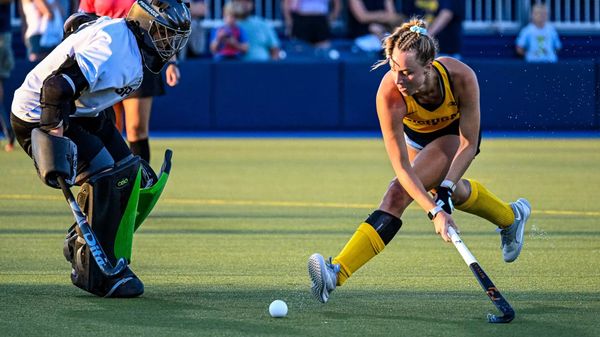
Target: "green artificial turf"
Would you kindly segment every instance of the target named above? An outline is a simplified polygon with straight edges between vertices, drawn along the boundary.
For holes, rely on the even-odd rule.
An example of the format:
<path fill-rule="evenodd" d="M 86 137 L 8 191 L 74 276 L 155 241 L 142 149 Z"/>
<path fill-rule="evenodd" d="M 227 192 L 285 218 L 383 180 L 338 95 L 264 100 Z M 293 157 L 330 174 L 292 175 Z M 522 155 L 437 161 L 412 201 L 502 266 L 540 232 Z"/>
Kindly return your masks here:
<path fill-rule="evenodd" d="M 37 177 L 31 161 L 22 151 L 0 154 L 0 333 L 4 336 L 356 336 L 600 336 L 600 201 L 600 139 L 577 140 L 541 139 L 485 139 L 481 151 L 465 176 L 477 179 L 506 202 L 525 196 L 531 203 L 534 211 L 527 226 L 524 250 L 516 263 L 503 263 L 495 226 L 472 215 L 457 212 L 455 218 L 461 229 L 461 237 L 517 313 L 515 320 L 506 326 L 486 323 L 486 313 L 497 312 L 452 244 L 443 243 L 422 211 L 413 205 L 404 213 L 402 230 L 382 253 L 354 274 L 343 287 L 338 288 L 325 306 L 312 298 L 306 267 L 307 257 L 314 252 L 335 256 L 360 224 L 378 203 L 393 174 L 380 139 L 152 139 L 153 166 L 158 170 L 165 147 L 174 149 L 172 174 L 162 199 L 135 236 L 132 268 L 144 282 L 147 290 L 140 299 L 99 299 L 72 286 L 68 278 L 70 267 L 62 255 L 63 238 L 73 219 L 60 191 L 43 186 Z M 281 320 L 269 317 L 268 304 L 277 298 L 287 302 L 290 314 Z"/>

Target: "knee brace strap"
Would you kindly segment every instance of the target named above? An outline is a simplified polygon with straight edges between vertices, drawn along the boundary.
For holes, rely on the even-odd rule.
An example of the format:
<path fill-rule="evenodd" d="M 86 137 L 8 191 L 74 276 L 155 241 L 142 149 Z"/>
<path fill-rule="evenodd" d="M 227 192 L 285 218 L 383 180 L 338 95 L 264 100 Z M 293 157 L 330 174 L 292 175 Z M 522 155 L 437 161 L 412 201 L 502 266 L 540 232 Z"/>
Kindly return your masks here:
<path fill-rule="evenodd" d="M 380 210 L 376 210 L 364 221 L 369 224 L 374 228 L 381 238 L 383 242 L 387 245 L 394 237 L 401 227 L 402 223 L 401 219 L 400 219 L 393 215 L 386 212 Z"/>

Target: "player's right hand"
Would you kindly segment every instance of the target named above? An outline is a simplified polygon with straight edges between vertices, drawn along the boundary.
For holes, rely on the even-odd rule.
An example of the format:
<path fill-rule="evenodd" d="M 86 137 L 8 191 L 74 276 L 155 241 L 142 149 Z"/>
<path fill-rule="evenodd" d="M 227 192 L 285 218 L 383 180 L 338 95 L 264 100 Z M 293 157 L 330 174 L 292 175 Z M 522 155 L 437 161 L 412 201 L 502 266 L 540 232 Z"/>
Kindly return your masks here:
<path fill-rule="evenodd" d="M 457 233 L 461 233 L 454 221 L 451 215 L 450 215 L 444 211 L 440 211 L 433 220 L 435 228 L 436 233 L 440 235 L 445 242 L 451 242 L 451 239 L 448 233 L 448 228 L 453 227 Z"/>

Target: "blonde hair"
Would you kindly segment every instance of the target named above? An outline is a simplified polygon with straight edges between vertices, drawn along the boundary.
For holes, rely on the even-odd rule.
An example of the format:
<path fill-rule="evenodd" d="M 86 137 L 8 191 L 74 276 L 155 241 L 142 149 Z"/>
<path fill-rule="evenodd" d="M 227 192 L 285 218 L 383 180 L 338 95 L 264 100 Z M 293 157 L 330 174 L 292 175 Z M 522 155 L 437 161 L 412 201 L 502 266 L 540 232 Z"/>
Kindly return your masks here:
<path fill-rule="evenodd" d="M 230 1 L 225 4 L 223 8 L 223 14 L 229 15 L 232 16 L 237 19 L 238 18 L 242 15 L 244 11 L 244 7 L 241 3 L 237 2 Z"/>
<path fill-rule="evenodd" d="M 422 19 L 418 17 L 413 17 L 401 26 L 395 29 L 395 31 L 384 39 L 382 45 L 384 51 L 385 59 L 379 61 L 373 65 L 372 70 L 388 63 L 392 56 L 393 50 L 397 47 L 401 52 L 415 51 L 417 59 L 424 66 L 428 61 L 432 61 L 436 56 L 438 49 L 438 45 L 437 40 L 427 35 L 427 23 Z"/>

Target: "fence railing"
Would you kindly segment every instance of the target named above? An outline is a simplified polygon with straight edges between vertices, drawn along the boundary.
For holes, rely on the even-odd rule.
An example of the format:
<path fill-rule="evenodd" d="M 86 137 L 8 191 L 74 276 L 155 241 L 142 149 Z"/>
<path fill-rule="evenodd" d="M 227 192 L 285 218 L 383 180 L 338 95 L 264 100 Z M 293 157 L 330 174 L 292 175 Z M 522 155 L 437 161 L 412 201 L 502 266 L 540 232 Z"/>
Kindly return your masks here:
<path fill-rule="evenodd" d="M 464 27 L 467 32 L 515 32 L 529 21 L 531 6 L 536 3 L 545 3 L 548 9 L 549 20 L 561 34 L 583 34 L 600 32 L 600 0 L 548 0 L 544 1 L 538 0 L 465 0 L 465 18 Z"/>

